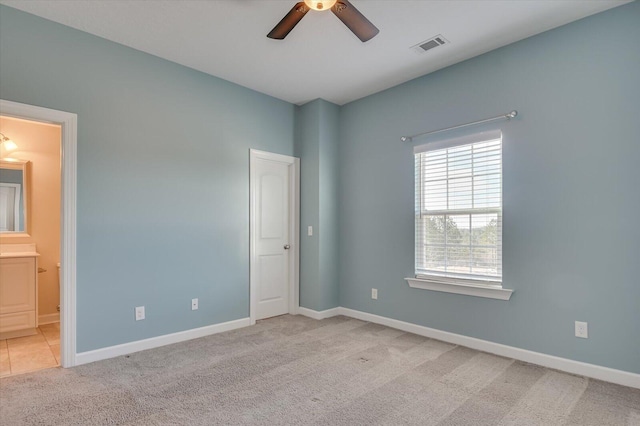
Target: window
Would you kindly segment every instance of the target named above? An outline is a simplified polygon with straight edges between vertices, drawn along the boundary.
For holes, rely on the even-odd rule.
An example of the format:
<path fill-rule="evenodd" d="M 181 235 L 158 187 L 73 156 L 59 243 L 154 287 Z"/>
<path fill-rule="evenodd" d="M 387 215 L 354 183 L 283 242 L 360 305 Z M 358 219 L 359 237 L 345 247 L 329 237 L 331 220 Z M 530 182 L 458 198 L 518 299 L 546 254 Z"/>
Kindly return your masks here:
<path fill-rule="evenodd" d="M 415 147 L 415 274 L 418 279 L 422 278 L 442 283 L 479 285 L 500 287 L 502 279 L 502 137 L 500 131 L 476 134 L 468 137 Z"/>

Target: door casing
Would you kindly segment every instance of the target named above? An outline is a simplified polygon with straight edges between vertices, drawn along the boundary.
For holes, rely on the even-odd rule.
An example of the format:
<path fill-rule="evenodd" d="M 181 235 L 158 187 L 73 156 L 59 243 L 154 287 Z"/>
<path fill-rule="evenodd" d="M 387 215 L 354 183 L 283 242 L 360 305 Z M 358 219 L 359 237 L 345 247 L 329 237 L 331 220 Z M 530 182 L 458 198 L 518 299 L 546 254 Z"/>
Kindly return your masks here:
<path fill-rule="evenodd" d="M 0 100 L 0 114 L 11 117 L 34 121 L 61 125 L 61 149 L 61 247 L 60 253 L 61 269 L 60 302 L 61 307 L 60 318 L 61 332 L 60 336 L 61 366 L 66 368 L 76 366 L 76 220 L 77 190 L 77 114 L 4 100 Z"/>
<path fill-rule="evenodd" d="M 299 304 L 299 278 L 300 202 L 300 160 L 294 157 L 262 151 L 251 149 L 250 154 L 250 286 L 249 290 L 250 312 L 250 321 L 252 325 L 256 323 L 257 292 L 258 288 L 256 269 L 257 263 L 256 240 L 255 234 L 257 213 L 257 182 L 255 170 L 255 163 L 257 159 L 268 160 L 287 164 L 289 168 L 290 224 L 289 234 L 290 239 L 289 286 L 289 314 L 298 314 Z"/>

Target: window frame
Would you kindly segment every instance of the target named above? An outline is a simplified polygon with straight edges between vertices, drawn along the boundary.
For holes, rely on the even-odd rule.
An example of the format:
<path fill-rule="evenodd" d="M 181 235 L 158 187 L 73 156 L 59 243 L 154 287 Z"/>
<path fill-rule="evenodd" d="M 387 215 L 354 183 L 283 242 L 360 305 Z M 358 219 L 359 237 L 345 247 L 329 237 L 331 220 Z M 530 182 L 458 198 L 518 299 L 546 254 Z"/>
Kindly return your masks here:
<path fill-rule="evenodd" d="M 501 254 L 498 267 L 499 275 L 493 276 L 476 274 L 450 273 L 434 271 L 418 270 L 417 258 L 418 254 L 418 216 L 423 217 L 422 198 L 417 199 L 419 192 L 422 197 L 422 189 L 418 189 L 418 185 L 422 185 L 423 177 L 423 170 L 414 164 L 415 191 L 414 208 L 415 219 L 414 224 L 415 240 L 414 249 L 414 277 L 405 278 L 410 287 L 438 291 L 504 300 L 509 300 L 513 290 L 502 288 L 502 258 Z M 453 209 L 448 208 L 428 212 L 432 215 L 441 215 L 445 217 L 452 214 L 459 214 L 470 215 L 470 221 L 473 214 L 497 213 L 502 223 L 503 212 L 502 188 L 503 180 L 503 155 L 502 155 L 504 140 L 501 130 L 495 130 L 468 135 L 457 138 L 442 140 L 414 147 L 414 159 L 423 152 L 434 151 L 500 139 L 500 207 Z M 502 251 L 502 237 L 501 232 L 498 250 Z"/>

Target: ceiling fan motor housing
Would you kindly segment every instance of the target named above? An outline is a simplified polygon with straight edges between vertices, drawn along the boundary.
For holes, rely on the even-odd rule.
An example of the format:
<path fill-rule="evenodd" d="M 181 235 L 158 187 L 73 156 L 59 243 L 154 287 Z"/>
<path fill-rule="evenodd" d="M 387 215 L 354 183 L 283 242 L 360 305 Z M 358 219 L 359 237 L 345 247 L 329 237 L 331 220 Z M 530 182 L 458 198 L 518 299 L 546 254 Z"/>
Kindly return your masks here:
<path fill-rule="evenodd" d="M 284 39 L 306 14 L 311 9 L 323 11 L 326 10 L 331 10 L 335 16 L 353 32 L 362 42 L 366 42 L 378 34 L 379 30 L 347 0 L 306 0 L 296 3 L 289 12 L 271 31 L 266 37 L 279 40 Z"/>

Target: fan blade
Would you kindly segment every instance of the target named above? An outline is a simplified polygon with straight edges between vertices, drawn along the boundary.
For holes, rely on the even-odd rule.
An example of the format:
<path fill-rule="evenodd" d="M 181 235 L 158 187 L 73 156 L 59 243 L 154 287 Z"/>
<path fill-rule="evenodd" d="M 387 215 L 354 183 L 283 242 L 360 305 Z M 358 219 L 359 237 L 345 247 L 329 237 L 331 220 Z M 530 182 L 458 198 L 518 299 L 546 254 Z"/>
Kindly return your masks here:
<path fill-rule="evenodd" d="M 287 14 L 271 31 L 267 36 L 269 38 L 282 40 L 287 36 L 292 29 L 296 26 L 309 10 L 309 9 L 304 2 L 297 2 L 294 6 Z"/>
<path fill-rule="evenodd" d="M 331 10 L 363 43 L 369 40 L 379 33 L 379 29 L 374 25 L 363 15 L 347 0 L 338 0 Z"/>

